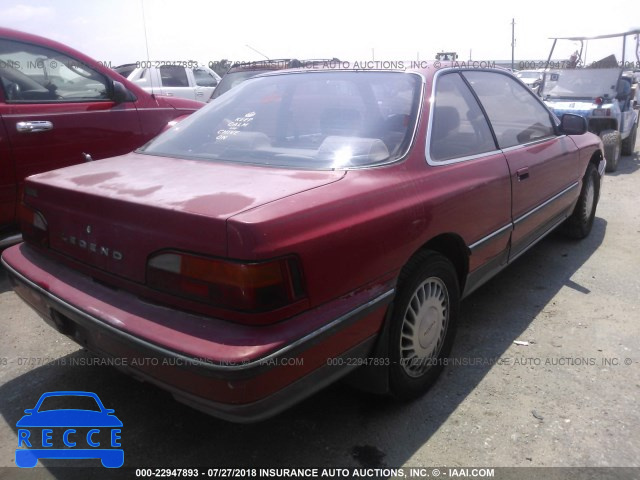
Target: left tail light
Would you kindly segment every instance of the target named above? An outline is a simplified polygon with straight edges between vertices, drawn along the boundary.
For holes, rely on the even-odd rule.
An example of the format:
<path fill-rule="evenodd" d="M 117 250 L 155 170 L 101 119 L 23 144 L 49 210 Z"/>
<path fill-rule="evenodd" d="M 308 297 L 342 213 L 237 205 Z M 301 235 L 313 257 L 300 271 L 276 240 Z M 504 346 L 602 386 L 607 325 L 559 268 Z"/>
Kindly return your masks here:
<path fill-rule="evenodd" d="M 23 238 L 27 242 L 45 247 L 49 247 L 49 239 L 48 226 L 45 218 L 40 212 L 22 203 L 20 206 L 20 226 Z"/>
<path fill-rule="evenodd" d="M 156 254 L 149 258 L 147 265 L 147 286 L 174 295 L 206 303 L 217 307 L 246 312 L 265 312 L 292 304 L 304 297 L 301 272 L 296 258 L 290 257 L 255 263 L 236 262 L 173 251 Z"/>

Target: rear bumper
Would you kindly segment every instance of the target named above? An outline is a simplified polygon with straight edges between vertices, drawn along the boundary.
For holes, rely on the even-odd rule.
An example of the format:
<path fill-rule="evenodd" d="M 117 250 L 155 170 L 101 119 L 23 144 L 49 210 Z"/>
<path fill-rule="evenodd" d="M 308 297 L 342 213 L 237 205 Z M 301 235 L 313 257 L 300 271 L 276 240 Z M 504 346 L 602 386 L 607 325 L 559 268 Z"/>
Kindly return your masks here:
<path fill-rule="evenodd" d="M 269 326 L 250 327 L 184 313 L 156 305 L 96 283 L 89 278 L 55 263 L 21 243 L 5 251 L 2 260 L 16 293 L 48 323 L 89 350 L 114 361 L 113 365 L 131 375 L 170 391 L 177 400 L 217 417 L 236 422 L 258 421 L 276 414 L 346 374 L 359 365 L 353 359 L 367 356 L 371 351 L 394 291 L 389 283 L 381 284 L 301 315 Z"/>

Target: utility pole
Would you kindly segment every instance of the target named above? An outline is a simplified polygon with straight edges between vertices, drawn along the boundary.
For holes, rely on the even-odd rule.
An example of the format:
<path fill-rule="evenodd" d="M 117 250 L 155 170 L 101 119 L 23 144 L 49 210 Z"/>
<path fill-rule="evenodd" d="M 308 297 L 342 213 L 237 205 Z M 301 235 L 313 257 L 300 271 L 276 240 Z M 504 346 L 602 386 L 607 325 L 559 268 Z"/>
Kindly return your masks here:
<path fill-rule="evenodd" d="M 511 69 L 513 72 L 514 68 L 514 60 L 515 40 L 515 20 L 516 19 L 512 18 L 511 27 L 512 25 L 512 33 L 511 54 Z"/>

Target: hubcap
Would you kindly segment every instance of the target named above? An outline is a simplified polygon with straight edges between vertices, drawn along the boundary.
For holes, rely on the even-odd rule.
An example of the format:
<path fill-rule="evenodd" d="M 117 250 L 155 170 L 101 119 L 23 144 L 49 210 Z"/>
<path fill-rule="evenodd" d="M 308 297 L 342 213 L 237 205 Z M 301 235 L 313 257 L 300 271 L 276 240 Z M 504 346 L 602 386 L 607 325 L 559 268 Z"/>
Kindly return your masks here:
<path fill-rule="evenodd" d="M 449 319 L 449 298 L 447 289 L 443 281 L 436 277 L 430 277 L 420 284 L 413 294 L 404 315 L 401 331 L 400 344 L 400 362 L 405 372 L 410 376 L 416 378 L 425 373 L 433 364 L 442 347 Z"/>
<path fill-rule="evenodd" d="M 590 176 L 587 186 L 585 202 L 584 209 L 584 219 L 589 220 L 593 210 L 594 205 L 595 191 L 593 179 Z"/>

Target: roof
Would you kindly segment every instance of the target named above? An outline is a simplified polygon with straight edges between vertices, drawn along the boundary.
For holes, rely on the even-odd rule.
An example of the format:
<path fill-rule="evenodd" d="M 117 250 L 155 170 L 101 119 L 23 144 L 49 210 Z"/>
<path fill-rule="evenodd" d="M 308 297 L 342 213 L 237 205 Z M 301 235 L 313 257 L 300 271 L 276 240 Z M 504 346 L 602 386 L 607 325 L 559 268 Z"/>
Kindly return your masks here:
<path fill-rule="evenodd" d="M 636 35 L 640 34 L 640 29 L 633 29 L 635 30 L 630 30 L 626 32 L 587 37 L 548 37 L 551 39 L 555 39 L 577 41 L 601 39 L 620 37 L 631 35 Z"/>

